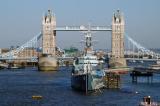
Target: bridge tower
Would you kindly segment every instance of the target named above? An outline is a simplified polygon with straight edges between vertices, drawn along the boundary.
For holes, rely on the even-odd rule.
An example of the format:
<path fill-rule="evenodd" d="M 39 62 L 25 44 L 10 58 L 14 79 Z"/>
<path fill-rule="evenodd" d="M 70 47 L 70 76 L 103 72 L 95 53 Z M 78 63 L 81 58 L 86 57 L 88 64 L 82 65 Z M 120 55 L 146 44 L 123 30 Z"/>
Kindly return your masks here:
<path fill-rule="evenodd" d="M 55 31 L 56 27 L 56 20 L 55 15 L 54 17 L 51 11 L 52 10 L 48 10 L 48 12 L 44 17 L 43 15 L 42 26 L 42 57 L 41 55 L 38 59 L 38 67 L 39 71 L 57 71 L 58 67 L 56 55 L 56 29 Z"/>
<path fill-rule="evenodd" d="M 42 25 L 42 50 L 43 48 L 42 53 L 44 54 L 48 54 L 54 56 L 55 56 L 56 52 L 56 30 L 55 32 L 56 24 L 56 20 L 55 15 L 54 17 L 51 10 L 48 10 L 48 13 L 43 16 Z"/>
<path fill-rule="evenodd" d="M 125 25 L 124 18 L 122 14 L 118 9 L 114 14 L 112 18 L 112 50 L 111 55 L 110 66 L 113 67 L 121 67 L 126 66 L 126 61 L 124 57 L 124 39 Z"/>

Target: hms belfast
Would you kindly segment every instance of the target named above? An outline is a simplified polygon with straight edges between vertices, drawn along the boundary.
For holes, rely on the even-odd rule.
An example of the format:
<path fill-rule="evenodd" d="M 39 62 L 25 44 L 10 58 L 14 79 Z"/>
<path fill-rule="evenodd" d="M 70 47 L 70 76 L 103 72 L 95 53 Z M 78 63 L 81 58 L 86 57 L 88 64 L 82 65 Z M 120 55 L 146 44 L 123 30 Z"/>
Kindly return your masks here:
<path fill-rule="evenodd" d="M 56 29 L 55 31 L 56 25 L 56 20 L 55 15 L 54 17 L 51 11 L 52 10 L 48 10 L 48 13 L 43 16 L 42 25 L 42 45 L 43 51 L 42 49 L 42 54 L 43 55 L 39 56 L 38 61 L 38 67 L 39 71 L 56 71 L 58 68 L 58 64 L 57 64 L 58 62 L 56 56 L 56 41 L 55 43 L 56 35 Z"/>
<path fill-rule="evenodd" d="M 91 32 L 90 30 L 86 33 L 85 38 L 85 46 L 83 55 L 79 57 L 75 57 L 73 65 L 73 69 L 71 75 L 71 87 L 76 90 L 83 91 L 86 93 L 91 91 L 95 91 L 96 90 L 104 87 L 104 83 L 103 79 L 105 75 L 105 71 L 103 67 L 103 65 L 104 61 L 99 59 L 93 50 L 92 45 L 92 39 Z"/>

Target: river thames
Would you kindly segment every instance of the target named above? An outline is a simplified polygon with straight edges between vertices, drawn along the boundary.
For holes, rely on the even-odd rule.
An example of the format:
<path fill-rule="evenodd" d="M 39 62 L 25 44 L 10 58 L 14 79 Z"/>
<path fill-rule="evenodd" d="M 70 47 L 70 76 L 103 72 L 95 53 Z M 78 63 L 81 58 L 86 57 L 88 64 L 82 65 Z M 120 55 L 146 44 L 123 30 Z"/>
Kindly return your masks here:
<path fill-rule="evenodd" d="M 146 96 L 150 95 L 156 102 L 160 102 L 160 92 L 159 94 L 160 86 L 160 74 L 155 74 L 153 79 L 153 83 L 148 84 L 146 80 L 146 78 L 143 78 L 139 79 L 139 83 L 135 84 L 132 83 L 130 75 L 124 75 L 121 77 L 122 81 L 121 89 L 115 90 L 103 89 L 100 91 L 95 92 L 97 93 L 87 94 L 88 95 L 78 92 L 72 90 L 70 82 L 71 72 L 70 68 L 65 67 L 61 67 L 58 72 L 40 72 L 35 68 L 27 68 L 23 69 L 11 70 L 6 69 L 0 70 L 0 106 L 138 106 L 138 105 L 144 96 Z M 31 97 L 34 95 L 41 95 L 43 99 L 36 100 Z"/>

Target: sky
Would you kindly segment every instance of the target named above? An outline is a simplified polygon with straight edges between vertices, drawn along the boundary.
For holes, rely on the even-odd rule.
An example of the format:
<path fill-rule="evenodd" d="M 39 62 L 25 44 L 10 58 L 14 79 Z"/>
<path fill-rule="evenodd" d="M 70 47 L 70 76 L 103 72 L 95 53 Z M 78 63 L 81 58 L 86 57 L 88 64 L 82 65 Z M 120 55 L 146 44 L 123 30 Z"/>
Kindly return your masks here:
<path fill-rule="evenodd" d="M 160 48 L 160 8 L 159 3 L 160 5 L 160 0 L 1 0 L 0 3 L 0 48 L 7 48 L 12 45 L 14 46 L 21 45 L 27 41 L 32 38 L 40 32 L 42 27 L 42 17 L 49 8 L 55 13 L 57 26 L 74 25 L 88 25 L 89 23 L 92 25 L 99 25 L 99 26 L 103 25 L 110 26 L 111 24 L 113 13 L 118 9 L 123 12 L 125 20 L 125 33 L 131 37 L 136 41 L 142 45 L 147 48 Z M 82 47 L 80 40 L 84 38 L 83 33 L 79 32 L 57 32 L 56 43 L 61 48 L 67 48 L 71 46 Z M 93 38 L 98 41 L 94 46 L 97 49 L 111 49 L 111 32 L 97 32 L 93 34 Z"/>

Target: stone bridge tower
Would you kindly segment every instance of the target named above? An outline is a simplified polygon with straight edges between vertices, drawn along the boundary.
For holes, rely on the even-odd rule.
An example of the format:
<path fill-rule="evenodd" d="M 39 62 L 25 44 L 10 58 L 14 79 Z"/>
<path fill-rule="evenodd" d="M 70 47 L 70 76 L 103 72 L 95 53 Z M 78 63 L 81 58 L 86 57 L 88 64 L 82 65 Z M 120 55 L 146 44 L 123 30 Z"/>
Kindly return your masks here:
<path fill-rule="evenodd" d="M 118 9 L 114 14 L 112 18 L 112 50 L 111 55 L 110 66 L 113 67 L 121 67 L 126 66 L 126 61 L 124 57 L 124 41 L 125 25 L 124 18 L 122 14 Z"/>
<path fill-rule="evenodd" d="M 44 54 L 48 54 L 54 56 L 55 56 L 56 52 L 56 30 L 55 32 L 56 24 L 56 20 L 55 15 L 54 17 L 51 11 L 52 10 L 48 10 L 48 13 L 43 16 L 42 25 L 42 50 L 43 48 L 42 53 Z"/>

